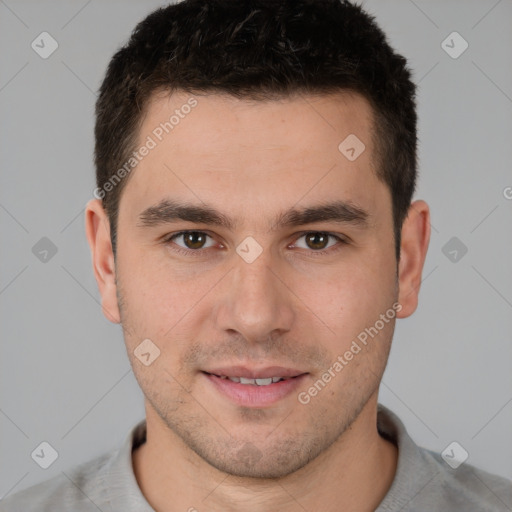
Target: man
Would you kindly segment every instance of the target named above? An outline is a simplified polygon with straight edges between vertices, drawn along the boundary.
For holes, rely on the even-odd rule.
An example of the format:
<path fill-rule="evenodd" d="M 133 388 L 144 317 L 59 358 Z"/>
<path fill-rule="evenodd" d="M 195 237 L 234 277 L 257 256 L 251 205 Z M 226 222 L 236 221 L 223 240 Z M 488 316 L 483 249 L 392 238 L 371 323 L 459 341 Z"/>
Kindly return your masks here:
<path fill-rule="evenodd" d="M 482 511 L 511 510 L 510 482 L 464 464 L 453 470 L 440 456 L 415 445 L 396 416 L 378 403 L 378 389 L 387 361 L 396 318 L 406 318 L 415 311 L 430 234 L 429 209 L 423 200 L 411 202 L 416 182 L 416 133 L 415 88 L 404 58 L 392 51 L 379 27 L 359 6 L 337 0 L 268 1 L 190 0 L 154 12 L 138 25 L 128 44 L 112 58 L 97 101 L 96 142 L 97 189 L 86 210 L 86 230 L 105 316 L 122 327 L 133 371 L 145 395 L 146 419 L 132 430 L 121 449 L 74 468 L 70 480 L 61 475 L 4 500 L 0 508 L 9 511 L 276 511 Z"/>

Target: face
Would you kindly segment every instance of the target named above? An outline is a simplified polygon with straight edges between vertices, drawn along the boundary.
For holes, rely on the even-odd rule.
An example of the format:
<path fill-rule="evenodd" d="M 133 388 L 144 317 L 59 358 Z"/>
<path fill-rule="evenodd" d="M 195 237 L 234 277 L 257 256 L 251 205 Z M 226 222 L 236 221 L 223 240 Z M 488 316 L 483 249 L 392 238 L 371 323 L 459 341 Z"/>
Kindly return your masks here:
<path fill-rule="evenodd" d="M 169 436 L 182 442 L 215 468 L 238 476 L 280 477 L 303 467 L 337 441 L 376 392 L 384 370 L 394 328 L 398 290 L 390 191 L 375 175 L 371 107 L 359 95 L 313 96 L 278 101 L 252 102 L 214 95 L 193 97 L 182 93 L 154 97 L 140 131 L 139 145 L 155 142 L 132 173 L 120 199 L 115 287 L 103 295 L 112 311 L 119 307 L 128 352 L 135 375 L 145 395 L 148 415 L 168 428 Z M 151 364 L 143 364 L 133 351 L 145 340 L 145 360 Z M 161 126 L 173 116 L 172 128 Z M 350 135 L 349 144 L 339 146 Z"/>

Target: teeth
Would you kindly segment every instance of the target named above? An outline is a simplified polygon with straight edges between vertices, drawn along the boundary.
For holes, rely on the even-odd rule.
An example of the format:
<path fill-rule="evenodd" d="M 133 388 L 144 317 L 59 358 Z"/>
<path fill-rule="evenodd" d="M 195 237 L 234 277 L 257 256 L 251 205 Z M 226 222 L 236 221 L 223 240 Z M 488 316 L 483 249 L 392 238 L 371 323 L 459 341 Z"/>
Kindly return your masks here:
<path fill-rule="evenodd" d="M 241 377 L 234 377 L 220 376 L 221 379 L 228 379 L 233 382 L 240 383 L 246 385 L 253 385 L 264 386 L 269 385 L 273 383 L 279 382 L 281 380 L 286 380 L 286 378 L 280 377 L 258 378 L 254 379 Z"/>
<path fill-rule="evenodd" d="M 265 378 L 263 379 L 255 379 L 257 385 L 260 386 L 268 385 L 272 383 L 274 379 L 270 378 Z"/>

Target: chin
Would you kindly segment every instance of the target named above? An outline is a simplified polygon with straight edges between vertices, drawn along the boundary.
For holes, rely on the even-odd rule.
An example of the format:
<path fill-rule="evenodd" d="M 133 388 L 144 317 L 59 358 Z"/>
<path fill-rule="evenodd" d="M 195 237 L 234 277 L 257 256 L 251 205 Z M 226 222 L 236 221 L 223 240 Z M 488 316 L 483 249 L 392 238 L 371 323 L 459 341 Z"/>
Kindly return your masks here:
<path fill-rule="evenodd" d="M 209 440 L 205 443 L 200 440 L 187 438 L 185 442 L 196 454 L 213 467 L 222 472 L 238 478 L 273 479 L 283 478 L 301 469 L 323 452 L 331 443 L 326 439 L 317 439 L 309 438 L 309 442 L 306 443 L 295 436 L 290 439 L 280 438 L 271 443 L 265 442 L 265 446 L 257 445 L 250 441 L 237 441 L 232 438 L 228 440 Z"/>

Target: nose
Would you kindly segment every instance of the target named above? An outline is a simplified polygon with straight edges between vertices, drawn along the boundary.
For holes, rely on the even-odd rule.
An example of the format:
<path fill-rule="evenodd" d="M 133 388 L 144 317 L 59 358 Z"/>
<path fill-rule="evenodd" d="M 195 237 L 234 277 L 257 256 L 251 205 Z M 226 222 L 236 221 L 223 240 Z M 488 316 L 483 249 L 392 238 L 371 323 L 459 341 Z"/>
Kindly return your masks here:
<path fill-rule="evenodd" d="M 269 252 L 264 250 L 257 259 L 249 263 L 237 255 L 234 263 L 235 267 L 229 273 L 215 307 L 216 327 L 224 332 L 236 333 L 249 343 L 258 344 L 270 340 L 291 330 L 295 315 L 293 306 L 294 296 L 285 279 L 284 265 L 279 265 L 277 261 L 272 261 L 272 256 Z"/>

